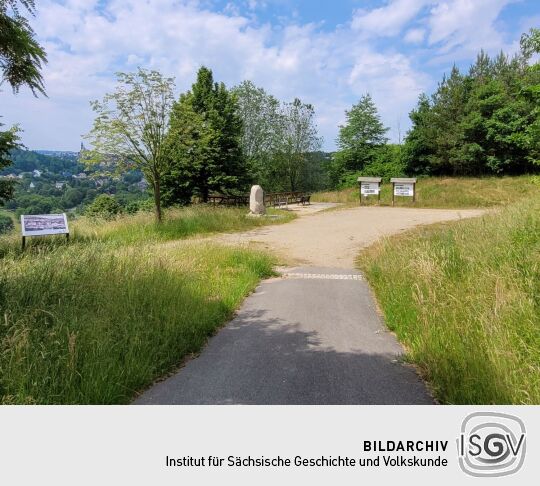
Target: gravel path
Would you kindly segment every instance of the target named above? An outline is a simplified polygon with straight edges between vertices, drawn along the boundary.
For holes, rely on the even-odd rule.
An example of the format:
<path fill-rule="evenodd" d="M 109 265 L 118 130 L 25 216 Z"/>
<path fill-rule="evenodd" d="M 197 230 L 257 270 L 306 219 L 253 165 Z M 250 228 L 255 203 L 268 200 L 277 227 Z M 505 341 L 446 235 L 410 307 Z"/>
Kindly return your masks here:
<path fill-rule="evenodd" d="M 379 238 L 401 232 L 416 226 L 482 215 L 484 210 L 417 209 L 413 208 L 361 207 L 331 211 L 320 211 L 334 205 L 320 203 L 304 208 L 296 208 L 300 215 L 298 219 L 286 224 L 262 227 L 242 233 L 225 234 L 213 239 L 229 244 L 240 245 L 258 244 L 281 255 L 291 265 L 311 265 L 340 268 L 354 268 L 354 261 L 362 247 L 368 246 Z"/>

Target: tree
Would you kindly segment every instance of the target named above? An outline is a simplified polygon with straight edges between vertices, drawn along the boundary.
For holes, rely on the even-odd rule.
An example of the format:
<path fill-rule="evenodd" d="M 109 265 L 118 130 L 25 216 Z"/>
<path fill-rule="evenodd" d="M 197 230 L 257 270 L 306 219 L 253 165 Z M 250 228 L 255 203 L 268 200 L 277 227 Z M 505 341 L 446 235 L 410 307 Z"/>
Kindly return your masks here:
<path fill-rule="evenodd" d="M 90 103 L 97 115 L 92 130 L 86 137 L 93 146 L 93 150 L 88 153 L 86 162 L 90 164 L 102 164 L 115 167 L 119 171 L 137 169 L 142 172 L 152 188 L 154 198 L 156 219 L 159 223 L 162 219 L 161 196 L 161 178 L 167 173 L 169 160 L 164 151 L 164 144 L 169 125 L 169 118 L 174 99 L 174 79 L 163 77 L 158 71 L 149 71 L 139 68 L 136 73 L 117 73 L 118 85 L 114 92 L 105 95 L 102 101 L 94 101 Z"/>
<path fill-rule="evenodd" d="M 17 127 L 14 127 L 6 131 L 0 131 L 0 171 L 11 164 L 10 153 L 13 149 L 19 147 L 19 131 Z M 0 179 L 0 204 L 2 204 L 13 197 L 14 187 L 14 181 L 9 180 Z M 3 126 L 0 122 L 0 127 Z"/>
<path fill-rule="evenodd" d="M 432 157 L 435 150 L 436 138 L 436 133 L 431 119 L 432 115 L 430 100 L 425 94 L 421 94 L 417 108 L 411 111 L 410 116 L 413 126 L 406 139 L 403 151 L 403 159 L 408 173 L 417 175 L 430 173 L 433 165 Z"/>
<path fill-rule="evenodd" d="M 334 159 L 333 167 L 334 179 L 341 177 L 347 172 L 360 171 L 368 164 L 374 160 L 376 149 L 384 145 L 387 141 L 386 134 L 389 129 L 384 126 L 380 119 L 377 108 L 370 95 L 366 93 L 350 110 L 346 111 L 346 124 L 340 127 L 337 143 L 339 150 Z"/>
<path fill-rule="evenodd" d="M 534 54 L 540 53 L 540 29 L 536 28 L 531 28 L 528 33 L 524 33 L 521 37 L 520 42 L 521 51 L 525 59 L 529 60 L 532 56 Z"/>
<path fill-rule="evenodd" d="M 41 72 L 42 66 L 48 61 L 44 50 L 35 39 L 34 34 L 27 19 L 21 14 L 21 7 L 31 15 L 35 13 L 35 0 L 0 0 L 0 68 L 2 72 L 2 78 L 10 84 L 16 93 L 22 85 L 27 85 L 35 95 L 38 93 L 45 94 Z"/>
<path fill-rule="evenodd" d="M 315 152 L 321 148 L 322 140 L 318 136 L 314 118 L 315 114 L 313 105 L 304 103 L 298 97 L 292 102 L 283 104 L 280 110 L 279 119 L 277 154 L 277 168 L 285 176 L 290 192 L 298 189 L 300 177 L 308 162 L 310 153 Z"/>
<path fill-rule="evenodd" d="M 278 100 L 263 89 L 255 86 L 251 81 L 245 81 L 232 90 L 238 101 L 238 113 L 242 121 L 243 130 L 242 135 L 242 151 L 247 160 L 254 181 L 265 187 L 271 183 L 268 176 L 271 171 L 270 165 L 277 150 L 279 127 L 279 116 L 280 104 Z"/>
<path fill-rule="evenodd" d="M 168 203 L 183 203 L 192 194 L 196 195 L 206 202 L 211 191 L 232 192 L 245 189 L 248 175 L 241 147 L 242 121 L 238 115 L 238 108 L 235 95 L 227 90 L 224 83 L 214 83 L 212 71 L 205 67 L 201 67 L 198 72 L 196 82 L 192 85 L 192 89 L 180 97 L 179 101 L 174 104 L 171 125 L 167 138 L 167 151 L 169 162 L 169 171 L 164 180 L 164 190 L 170 197 Z"/>
<path fill-rule="evenodd" d="M 404 149 L 404 159 L 410 172 L 419 174 L 454 175 L 515 174 L 530 172 L 536 168 L 540 161 L 540 67 L 538 63 L 529 65 L 532 55 L 540 49 L 540 32 L 534 29 L 522 37 L 522 52 L 510 58 L 502 52 L 492 59 L 482 50 L 467 74 L 463 75 L 454 67 L 449 77 L 444 77 L 436 91 L 430 98 L 422 97 L 416 110 L 411 113 L 412 128 L 408 134 Z"/>
<path fill-rule="evenodd" d="M 42 77 L 40 71 L 43 63 L 47 62 L 45 52 L 39 44 L 35 41 L 33 32 L 26 18 L 21 15 L 21 7 L 33 16 L 35 9 L 34 0 L 0 0 L 0 69 L 2 73 L 2 81 L 7 81 L 16 93 L 22 85 L 27 85 L 35 95 L 39 92 L 45 94 Z M 20 146 L 19 139 L 19 130 L 16 126 L 7 131 L 0 131 L 0 170 L 7 166 L 11 163 L 9 155 L 12 150 Z M 0 204 L 13 197 L 14 185 L 12 181 L 0 180 Z M 0 122 L 0 127 L 4 126 Z"/>
<path fill-rule="evenodd" d="M 166 140 L 166 152 L 170 159 L 169 169 L 163 178 L 163 192 L 164 202 L 169 205 L 176 204 L 189 204 L 193 194 L 203 194 L 209 183 L 209 179 L 216 170 L 215 163 L 217 150 L 214 143 L 216 135 L 210 124 L 206 122 L 204 116 L 198 113 L 193 109 L 192 100 L 193 95 L 189 93 L 181 96 L 178 102 L 174 104 L 171 116 L 170 128 Z"/>
<path fill-rule="evenodd" d="M 113 196 L 106 194 L 101 194 L 88 206 L 85 211 L 85 215 L 94 218 L 100 218 L 108 220 L 114 218 L 122 212 L 122 208 Z"/>

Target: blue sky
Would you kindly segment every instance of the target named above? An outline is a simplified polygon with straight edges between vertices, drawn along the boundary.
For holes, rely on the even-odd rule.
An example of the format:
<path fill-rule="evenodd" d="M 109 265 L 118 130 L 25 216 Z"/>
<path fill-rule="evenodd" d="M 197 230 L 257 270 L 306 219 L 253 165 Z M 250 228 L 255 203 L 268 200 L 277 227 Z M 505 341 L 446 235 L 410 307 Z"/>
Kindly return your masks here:
<path fill-rule="evenodd" d="M 114 72 L 134 70 L 138 66 L 156 69 L 175 78 L 178 93 L 189 88 L 200 64 L 212 68 L 216 79 L 232 86 L 248 78 L 283 101 L 298 97 L 315 105 L 318 126 L 326 149 L 332 150 L 339 126 L 344 120 L 344 112 L 366 92 L 372 94 L 393 141 L 404 135 L 409 126 L 408 115 L 421 92 L 432 92 L 443 74 L 451 69 L 453 63 L 466 69 L 481 48 L 493 54 L 501 50 L 510 53 L 517 52 L 521 33 L 540 24 L 540 2 L 536 0 L 393 0 L 381 1 L 337 0 L 331 1 L 293 0 L 38 0 L 38 13 L 31 23 L 50 57 L 44 75 L 48 98 L 35 98 L 25 89 L 15 96 L 5 84 L 0 95 L 0 112 L 4 124 L 18 123 L 24 130 L 23 141 L 31 149 L 78 150 L 82 135 L 90 129 L 93 115 L 88 102 L 115 88 Z"/>

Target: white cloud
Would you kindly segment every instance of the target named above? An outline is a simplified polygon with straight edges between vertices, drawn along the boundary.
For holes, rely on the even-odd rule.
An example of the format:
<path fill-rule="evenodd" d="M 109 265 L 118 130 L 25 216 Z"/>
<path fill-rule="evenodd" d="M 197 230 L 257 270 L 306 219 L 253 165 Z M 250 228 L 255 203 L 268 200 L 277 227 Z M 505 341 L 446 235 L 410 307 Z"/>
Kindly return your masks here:
<path fill-rule="evenodd" d="M 430 45 L 438 46 L 440 54 L 451 53 L 463 58 L 473 55 L 482 48 L 489 51 L 497 50 L 509 47 L 505 41 L 503 33 L 496 27 L 496 22 L 503 8 L 517 0 L 477 0 L 473 2 L 469 0 L 449 0 L 437 2 L 431 10 L 428 22 L 430 33 L 428 39 Z"/>
<path fill-rule="evenodd" d="M 272 25 L 254 18 L 253 10 L 229 7 L 225 12 L 216 12 L 203 7 L 213 2 L 166 0 L 109 0 L 105 7 L 99 0 L 43 0 L 39 3 L 38 16 L 32 23 L 48 53 L 49 63 L 43 73 L 49 99 L 34 99 L 27 91 L 14 98 L 8 91 L 0 95 L 4 123 L 20 122 L 26 130 L 24 140 L 32 148 L 77 149 L 81 134 L 89 130 L 92 117 L 88 101 L 100 97 L 115 86 L 114 73 L 119 70 L 133 70 L 137 65 L 158 69 L 168 76 L 175 76 L 179 91 L 188 89 L 199 66 L 204 64 L 213 69 L 216 77 L 231 86 L 248 78 L 281 99 L 289 100 L 297 96 L 315 105 L 321 131 L 327 148 L 331 148 L 344 113 L 364 92 L 371 91 L 387 125 L 395 125 L 398 116 L 402 115 L 402 130 L 408 113 L 415 103 L 420 91 L 432 88 L 434 81 L 420 61 L 420 48 L 431 46 L 430 57 L 450 55 L 455 56 L 475 54 L 480 43 L 489 41 L 489 47 L 506 46 L 496 24 L 501 9 L 512 0 L 444 1 L 412 0 L 394 0 L 372 10 L 354 12 L 350 22 L 331 31 L 314 24 L 304 24 L 289 20 L 286 24 Z M 376 47 L 383 36 L 387 47 Z M 265 2 L 253 2 L 252 7 L 264 6 Z M 397 37 L 393 47 L 389 36 Z"/>
<path fill-rule="evenodd" d="M 353 29 L 363 32 L 364 34 L 378 36 L 393 36 L 399 34 L 406 24 L 416 17 L 425 5 L 431 3 L 429 0 L 393 0 L 384 6 L 367 11 L 363 10 L 357 10 L 353 18 L 352 25 Z"/>
<path fill-rule="evenodd" d="M 425 38 L 426 33 L 425 29 L 419 28 L 414 28 L 407 31 L 404 37 L 404 41 L 411 44 L 417 44 L 422 42 Z"/>

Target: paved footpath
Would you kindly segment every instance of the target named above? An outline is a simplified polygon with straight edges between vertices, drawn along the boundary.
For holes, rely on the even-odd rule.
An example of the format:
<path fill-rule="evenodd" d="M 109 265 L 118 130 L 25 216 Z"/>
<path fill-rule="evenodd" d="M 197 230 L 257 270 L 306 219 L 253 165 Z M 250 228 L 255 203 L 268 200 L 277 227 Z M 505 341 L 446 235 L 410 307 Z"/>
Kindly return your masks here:
<path fill-rule="evenodd" d="M 235 319 L 210 340 L 200 356 L 190 361 L 174 376 L 157 384 L 136 400 L 137 404 L 428 404 L 433 402 L 413 369 L 400 363 L 399 358 L 402 350 L 393 335 L 387 331 L 376 311 L 367 285 L 358 273 L 338 269 L 309 267 L 290 270 L 292 276 L 263 282 L 246 301 Z"/>
<path fill-rule="evenodd" d="M 246 233 L 243 238 L 232 234 L 230 238 L 244 241 L 248 237 L 273 248 L 276 241 L 285 249 L 294 248 L 294 255 L 305 254 L 310 265 L 287 269 L 282 277 L 264 281 L 246 300 L 235 318 L 215 335 L 197 358 L 191 360 L 175 375 L 153 386 L 136 400 L 135 404 L 432 404 L 433 400 L 413 368 L 401 362 L 402 347 L 387 329 L 377 312 L 369 287 L 358 271 L 353 270 L 353 259 L 359 248 L 381 235 L 399 231 L 418 224 L 479 215 L 479 211 L 446 211 L 381 208 L 357 208 L 357 209 L 306 215 L 291 223 Z M 334 242 L 340 255 L 339 261 L 332 257 L 326 239 Z M 306 239 L 306 252 L 301 252 L 302 232 L 307 232 L 314 240 Z M 336 262 L 333 266 L 319 267 L 321 261 Z"/>

